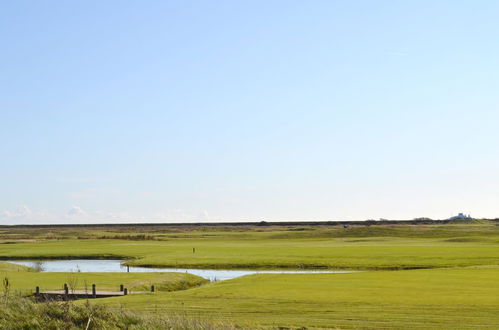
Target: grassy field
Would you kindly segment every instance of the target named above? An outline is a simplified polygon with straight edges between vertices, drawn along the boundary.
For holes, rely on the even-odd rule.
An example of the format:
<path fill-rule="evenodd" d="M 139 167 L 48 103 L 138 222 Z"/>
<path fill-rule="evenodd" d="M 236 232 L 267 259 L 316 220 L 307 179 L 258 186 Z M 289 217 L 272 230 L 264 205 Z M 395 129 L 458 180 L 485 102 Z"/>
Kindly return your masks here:
<path fill-rule="evenodd" d="M 132 265 L 208 268 L 284 268 L 289 269 L 316 268 L 365 270 L 365 272 L 345 274 L 260 274 L 214 283 L 207 283 L 199 278 L 182 274 L 38 273 L 0 262 L 0 276 L 10 277 L 14 290 L 31 290 L 42 283 L 47 288 L 59 288 L 71 277 L 78 277 L 78 285 L 96 283 L 99 288 L 114 289 L 121 283 L 133 290 L 142 290 L 153 284 L 160 288 L 158 293 L 96 300 L 96 304 L 105 304 L 112 308 L 126 306 L 145 315 L 185 315 L 189 317 L 218 319 L 251 328 L 259 327 L 392 328 L 499 328 L 499 222 L 484 220 L 444 225 L 357 225 L 346 228 L 342 226 L 252 226 L 134 227 L 0 228 L 0 258 L 8 259 L 51 258 L 124 258 Z"/>
<path fill-rule="evenodd" d="M 200 277 L 184 273 L 41 273 L 25 271 L 0 270 L 1 281 L 5 278 L 9 279 L 12 291 L 25 295 L 33 292 L 36 286 L 39 286 L 42 291 L 47 290 L 61 290 L 64 283 L 68 284 L 73 290 L 86 289 L 91 290 L 92 284 L 96 284 L 98 290 L 118 291 L 120 284 L 122 284 L 131 291 L 140 291 L 149 290 L 151 285 L 155 285 L 157 291 L 164 292 L 186 289 L 206 284 L 208 281 Z"/>
<path fill-rule="evenodd" d="M 134 310 L 165 314 L 179 312 L 196 316 L 205 315 L 231 320 L 237 324 L 253 327 L 257 324 L 263 327 L 287 326 L 293 328 L 305 327 L 360 328 L 445 328 L 452 329 L 499 328 L 499 267 L 489 268 L 443 269 L 369 272 L 346 274 L 259 274 L 211 284 L 182 292 L 99 300 L 99 303 L 124 306 Z"/>
<path fill-rule="evenodd" d="M 213 231 L 204 229 L 191 231 L 157 230 L 142 234 L 148 239 L 136 239 L 140 235 L 123 232 L 117 235 L 114 228 L 106 233 L 101 230 L 84 230 L 79 233 L 88 239 L 75 239 L 75 230 L 41 231 L 35 235 L 25 232 L 18 232 L 9 236 L 4 232 L 1 237 L 13 244 L 0 244 L 0 258 L 120 258 L 129 259 L 128 264 L 139 266 L 211 268 L 317 268 L 370 270 L 432 268 L 489 265 L 499 265 L 499 225 L 485 222 L 475 224 L 435 226 L 359 226 L 348 228 L 271 228 L 247 230 Z M 12 240 L 16 235 L 25 239 L 17 242 Z M 122 239 L 129 236 L 135 239 Z"/>

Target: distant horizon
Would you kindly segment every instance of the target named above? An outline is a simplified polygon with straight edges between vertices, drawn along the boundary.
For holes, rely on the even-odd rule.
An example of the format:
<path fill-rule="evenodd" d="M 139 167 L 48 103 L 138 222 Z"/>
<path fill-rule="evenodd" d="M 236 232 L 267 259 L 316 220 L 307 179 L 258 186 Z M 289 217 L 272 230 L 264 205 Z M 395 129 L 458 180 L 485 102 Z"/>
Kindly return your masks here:
<path fill-rule="evenodd" d="M 243 220 L 222 220 L 218 221 L 214 220 L 196 221 L 198 220 L 186 221 L 164 221 L 148 222 L 147 220 L 139 221 L 133 221 L 133 219 L 123 222 L 103 222 L 99 221 L 95 222 L 68 222 L 63 220 L 59 222 L 32 222 L 24 223 L 20 222 L 10 223 L 0 223 L 0 226 L 50 226 L 52 225 L 57 226 L 102 225 L 142 225 L 185 225 L 194 224 L 198 225 L 223 224 L 233 225 L 242 224 L 253 224 L 257 225 L 262 223 L 275 224 L 283 223 L 287 224 L 292 223 L 302 224 L 311 223 L 339 223 L 362 222 L 397 222 L 430 221 L 448 221 L 457 220 L 458 213 L 452 217 L 446 218 L 417 217 L 410 219 L 379 218 L 353 219 L 346 220 L 342 219 L 308 219 L 280 220 L 251 219 Z M 499 217 L 476 217 L 470 216 L 469 220 L 497 220 Z"/>
<path fill-rule="evenodd" d="M 0 2 L 0 39 L 3 45 L 0 64 L 0 223 L 160 222 L 171 221 L 187 222 L 310 219 L 411 219 L 419 217 L 446 219 L 461 212 L 485 219 L 499 214 L 499 129 L 499 81 L 498 2 L 482 1 L 478 4 L 446 0 L 409 2 L 381 1 L 314 1 L 188 2 L 153 0 L 143 3 L 127 1 L 43 2 L 29 0 Z"/>
<path fill-rule="evenodd" d="M 306 220 L 296 218 L 284 219 L 279 219 L 267 217 L 253 218 L 225 219 L 212 217 L 206 211 L 196 215 L 183 213 L 181 209 L 169 214 L 157 214 L 146 216 L 123 213 L 88 212 L 77 206 L 70 207 L 67 212 L 62 214 L 58 214 L 50 213 L 44 210 L 40 211 L 34 211 L 23 204 L 12 211 L 0 212 L 0 225 L 10 225 L 65 224 L 69 225 L 74 224 L 111 224 L 144 223 L 224 223 L 247 222 L 257 222 L 261 221 L 274 222 L 297 222 L 304 221 L 308 222 L 313 221 L 323 222 L 334 221 L 364 221 L 373 220 L 378 221 L 382 220 L 405 221 L 409 221 L 421 218 L 428 218 L 434 220 L 447 220 L 460 214 L 468 215 L 475 219 L 495 219 L 497 216 L 474 216 L 469 212 L 451 212 L 446 216 L 435 217 L 429 216 L 399 217 L 372 217 L 356 218 L 352 217 L 346 218 L 335 217 L 323 218 L 318 218 Z"/>

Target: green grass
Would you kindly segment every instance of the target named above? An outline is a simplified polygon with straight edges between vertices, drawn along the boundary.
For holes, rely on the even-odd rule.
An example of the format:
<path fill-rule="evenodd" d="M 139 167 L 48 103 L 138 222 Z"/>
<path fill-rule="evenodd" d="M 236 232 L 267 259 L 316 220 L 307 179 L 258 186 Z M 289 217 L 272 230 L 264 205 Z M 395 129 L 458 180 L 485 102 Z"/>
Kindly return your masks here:
<path fill-rule="evenodd" d="M 366 272 L 346 274 L 261 274 L 215 283 L 208 283 L 200 278 L 185 274 L 133 273 L 38 273 L 0 262 L 0 277 L 8 276 L 14 290 L 29 292 L 38 284 L 44 289 L 58 289 L 72 277 L 77 277 L 79 285 L 96 283 L 99 289 L 116 290 L 120 283 L 133 290 L 145 290 L 153 283 L 160 290 L 156 293 L 95 300 L 95 304 L 104 304 L 114 308 L 125 306 L 146 315 L 185 315 L 196 318 L 227 319 L 246 327 L 274 327 L 403 328 L 471 328 L 499 328 L 499 227 L 497 222 L 486 221 L 445 225 L 383 225 L 342 227 L 338 226 L 226 227 L 202 227 L 174 228 L 125 226 L 109 228 L 20 228 L 0 230 L 0 244 L 0 255 L 0 259 L 59 258 L 125 258 L 130 265 L 229 269 L 234 268 L 320 268 L 370 270 Z"/>
<path fill-rule="evenodd" d="M 301 326 L 312 327 L 367 328 L 423 328 L 430 329 L 445 328 L 449 329 L 466 328 L 499 328 L 499 290 L 499 268 L 466 268 L 462 269 L 444 269 L 370 272 L 346 274 L 259 274 L 211 284 L 187 291 L 145 296 L 134 296 L 99 300 L 98 303 L 114 306 L 122 305 L 133 310 L 155 313 L 165 313 L 177 311 L 193 315 L 207 315 L 231 319 L 238 325 L 270 327 L 285 326 L 296 328 Z"/>
<path fill-rule="evenodd" d="M 322 237 L 328 230 L 319 230 L 318 237 L 302 237 L 303 232 L 291 231 L 237 233 L 244 237 L 235 237 L 230 234 L 224 236 L 201 236 L 193 238 L 173 238 L 169 240 L 147 241 L 138 241 L 107 239 L 79 240 L 68 239 L 62 240 L 44 240 L 37 242 L 24 242 L 16 244 L 0 244 L 0 258 L 120 258 L 131 259 L 127 264 L 139 266 L 209 268 L 319 268 L 342 269 L 371 269 L 371 270 L 429 268 L 488 265 L 499 265 L 499 237 L 494 235 L 476 236 L 436 237 L 428 238 L 426 227 L 421 238 L 384 236 L 358 237 Z M 196 253 L 192 253 L 192 248 L 196 248 Z"/>
<path fill-rule="evenodd" d="M 201 285 L 207 283 L 208 281 L 200 277 L 191 274 L 181 273 L 42 273 L 24 272 L 0 271 L 0 281 L 7 277 L 11 285 L 11 290 L 25 294 L 33 293 L 36 286 L 39 286 L 41 291 L 50 290 L 58 290 L 62 289 L 64 283 L 70 284 L 74 283 L 74 289 L 86 289 L 91 290 L 92 284 L 96 284 L 97 290 L 105 290 L 118 291 L 121 283 L 131 291 L 145 291 L 149 290 L 151 285 L 155 285 L 156 291 L 163 292 L 179 290 L 183 290 Z"/>
<path fill-rule="evenodd" d="M 5 272 L 19 272 L 34 271 L 34 270 L 24 266 L 20 265 L 16 265 L 11 263 L 5 262 L 0 262 L 0 273 Z"/>

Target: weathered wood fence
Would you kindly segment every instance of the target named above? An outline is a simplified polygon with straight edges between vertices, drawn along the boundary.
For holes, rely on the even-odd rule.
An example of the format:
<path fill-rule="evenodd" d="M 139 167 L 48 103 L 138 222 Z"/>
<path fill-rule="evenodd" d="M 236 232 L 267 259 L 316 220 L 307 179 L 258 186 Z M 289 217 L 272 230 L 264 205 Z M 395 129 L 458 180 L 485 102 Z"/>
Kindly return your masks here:
<path fill-rule="evenodd" d="M 37 299 L 44 300 L 64 300 L 85 299 L 106 298 L 108 297 L 125 296 L 132 293 L 122 284 L 119 285 L 119 291 L 97 291 L 97 288 L 95 284 L 92 284 L 91 290 L 80 290 L 70 289 L 65 282 L 62 290 L 55 290 L 41 291 L 39 286 L 36 286 L 35 290 L 34 295 Z M 151 285 L 150 290 L 151 294 L 155 292 L 155 286 Z M 147 291 L 134 291 L 133 294 L 147 293 Z"/>

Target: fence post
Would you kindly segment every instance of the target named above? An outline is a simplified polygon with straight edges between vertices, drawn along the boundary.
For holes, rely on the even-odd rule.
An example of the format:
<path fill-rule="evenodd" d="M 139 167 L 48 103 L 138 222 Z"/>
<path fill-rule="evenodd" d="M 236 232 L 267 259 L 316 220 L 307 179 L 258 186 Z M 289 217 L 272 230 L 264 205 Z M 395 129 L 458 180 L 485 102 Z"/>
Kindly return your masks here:
<path fill-rule="evenodd" d="M 68 286 L 65 282 L 63 288 L 64 286 L 64 293 L 66 296 L 70 293 L 69 292 Z"/>
<path fill-rule="evenodd" d="M 35 294 L 37 297 L 40 293 L 40 289 L 39 286 L 36 286 L 35 290 Z"/>
<path fill-rule="evenodd" d="M 96 285 L 94 284 L 92 284 L 92 294 L 93 298 L 96 298 Z"/>
<path fill-rule="evenodd" d="M 155 292 L 155 286 L 153 285 L 151 285 L 151 292 Z"/>

